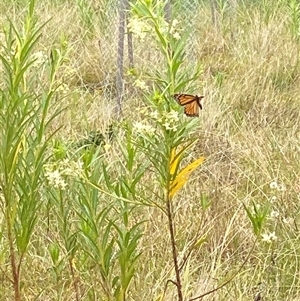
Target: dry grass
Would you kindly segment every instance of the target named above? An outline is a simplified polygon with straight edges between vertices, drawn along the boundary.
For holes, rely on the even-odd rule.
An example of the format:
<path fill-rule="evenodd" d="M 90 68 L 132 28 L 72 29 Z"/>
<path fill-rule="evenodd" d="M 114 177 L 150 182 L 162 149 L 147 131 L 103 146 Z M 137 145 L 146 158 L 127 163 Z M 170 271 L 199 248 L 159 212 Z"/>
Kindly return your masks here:
<path fill-rule="evenodd" d="M 253 300 L 257 290 L 261 290 L 267 300 L 298 300 L 299 244 L 297 240 L 300 191 L 300 151 L 299 88 L 300 84 L 299 53 L 299 42 L 289 33 L 289 21 L 284 11 L 277 11 L 265 25 L 258 10 L 248 12 L 241 10 L 236 22 L 230 30 L 217 31 L 211 26 L 208 8 L 201 8 L 197 14 L 204 16 L 195 31 L 193 51 L 197 53 L 195 59 L 203 64 L 203 73 L 198 83 L 200 93 L 205 93 L 204 109 L 199 120 L 199 141 L 192 156 L 197 157 L 204 154 L 206 161 L 200 171 L 194 173 L 190 184 L 181 193 L 176 205 L 176 233 L 180 251 L 188 250 L 196 235 L 206 236 L 206 243 L 193 251 L 183 271 L 183 289 L 186 295 L 192 297 L 211 289 L 238 270 L 250 250 L 255 239 L 242 204 L 253 202 L 266 205 L 274 195 L 273 209 L 281 214 L 276 222 L 269 222 L 270 230 L 275 229 L 278 239 L 274 246 L 260 242 L 253 251 L 248 262 L 236 278 L 223 289 L 203 300 Z M 68 54 L 61 75 L 61 80 L 68 92 L 64 103 L 69 105 L 54 126 L 64 126 L 59 134 L 61 138 L 75 141 L 93 129 L 105 129 L 114 117 L 112 107 L 115 101 L 115 92 L 117 20 L 116 14 L 107 31 L 103 33 L 99 18 L 94 20 L 94 32 L 88 35 L 81 21 L 78 10 L 73 4 L 67 3 L 56 6 L 40 3 L 37 13 L 41 22 L 52 18 L 44 30 L 39 49 L 49 53 L 50 48 L 60 43 L 61 34 L 66 38 Z M 155 208 L 142 208 L 141 215 L 147 220 L 140 246 L 142 252 L 136 277 L 130 291 L 130 300 L 154 300 L 162 294 L 167 280 L 174 277 L 170 250 L 166 246 L 170 245 L 166 218 Z M 33 285 L 26 292 L 26 300 L 33 300 L 39 291 L 54 292 L 57 288 L 49 280 L 47 267 L 51 266 L 48 253 L 42 242 L 44 238 L 36 235 L 37 246 L 32 245 L 26 264 L 26 282 Z M 142 97 L 130 83 L 129 78 L 125 93 L 125 111 L 128 118 L 136 118 L 136 104 L 142 105 Z M 156 64 L 155 58 L 137 49 L 139 67 L 143 69 Z M 71 283 L 61 280 L 64 300 L 73 300 Z M 9 282 L 3 280 L 2 300 L 11 300 Z M 284 184 L 286 189 L 282 191 L 271 190 L 269 184 L 273 181 Z M 174 289 L 170 283 L 164 300 L 175 300 Z M 206 211 L 201 207 L 201 199 L 209 201 L 211 205 Z M 54 299 L 43 294 L 37 300 L 61 300 L 58 296 Z M 92 274 L 83 276 L 87 283 L 92 280 Z M 10 15 L 17 22 L 20 13 Z M 283 223 L 290 218 L 292 223 Z M 256 288 L 261 281 L 263 286 Z M 3 265 L 2 272 L 7 270 Z"/>

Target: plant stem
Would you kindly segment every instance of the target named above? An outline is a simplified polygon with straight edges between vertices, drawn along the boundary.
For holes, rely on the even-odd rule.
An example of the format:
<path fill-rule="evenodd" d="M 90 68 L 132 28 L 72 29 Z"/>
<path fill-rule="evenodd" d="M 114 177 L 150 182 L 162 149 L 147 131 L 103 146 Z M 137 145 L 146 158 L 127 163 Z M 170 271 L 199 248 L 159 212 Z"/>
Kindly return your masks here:
<path fill-rule="evenodd" d="M 8 212 L 7 219 L 7 232 L 9 244 L 10 252 L 10 256 L 11 266 L 13 278 L 13 283 L 15 296 L 14 300 L 16 301 L 20 301 L 21 300 L 19 287 L 20 289 L 19 280 L 19 270 L 17 267 L 14 249 L 13 244 L 13 239 L 12 235 L 10 218 Z"/>
<path fill-rule="evenodd" d="M 183 301 L 182 286 L 181 284 L 180 271 L 179 267 L 178 262 L 175 238 L 173 223 L 173 217 L 172 213 L 171 202 L 169 198 L 168 197 L 167 204 L 167 212 L 169 227 L 170 235 L 171 239 L 172 251 L 173 260 L 175 271 L 176 278 L 176 282 L 172 282 L 176 284 L 176 285 L 178 293 L 178 301 Z"/>
<path fill-rule="evenodd" d="M 80 299 L 79 292 L 78 279 L 76 278 L 74 269 L 73 264 L 73 258 L 70 258 L 69 261 L 70 269 L 72 278 L 73 286 L 75 291 L 76 297 L 76 301 L 79 301 Z"/>

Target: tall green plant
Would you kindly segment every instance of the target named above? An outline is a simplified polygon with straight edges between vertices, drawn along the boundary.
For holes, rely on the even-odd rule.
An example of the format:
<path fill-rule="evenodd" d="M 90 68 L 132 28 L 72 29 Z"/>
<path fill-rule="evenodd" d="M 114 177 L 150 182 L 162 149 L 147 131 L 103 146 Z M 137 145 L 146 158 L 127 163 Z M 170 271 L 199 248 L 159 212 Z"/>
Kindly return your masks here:
<path fill-rule="evenodd" d="M 174 93 L 184 90 L 192 89 L 198 84 L 196 80 L 201 72 L 199 66 L 193 67 L 187 65 L 184 60 L 189 31 L 184 31 L 180 26 L 180 22 L 173 18 L 170 23 L 165 20 L 165 8 L 163 2 L 145 1 L 141 0 L 132 6 L 132 17 L 129 23 L 129 29 L 139 39 L 150 39 L 158 50 L 156 58 L 161 62 L 160 67 L 154 68 L 154 72 L 147 75 L 145 79 L 153 81 L 152 91 L 145 86 L 144 93 L 147 107 L 143 111 L 144 118 L 142 122 L 133 122 L 134 134 L 133 138 L 135 143 L 141 151 L 146 162 L 151 162 L 152 176 L 158 184 L 160 189 L 153 194 L 151 185 L 145 187 L 149 192 L 143 196 L 143 203 L 156 206 L 162 210 L 167 218 L 171 242 L 170 246 L 175 272 L 175 279 L 171 281 L 176 287 L 179 301 L 184 300 L 181 272 L 183 263 L 178 258 L 178 246 L 175 236 L 175 223 L 176 219 L 173 199 L 187 181 L 191 172 L 201 164 L 205 158 L 201 157 L 182 169 L 184 159 L 191 150 L 196 140 L 195 130 L 199 121 L 197 118 L 188 120 L 179 113 L 179 107 L 173 97 Z M 142 88 L 141 78 L 137 81 Z"/>
<path fill-rule="evenodd" d="M 122 150 L 123 158 L 114 162 L 106 162 L 106 152 L 99 148 L 86 149 L 84 153 L 80 152 L 73 154 L 72 158 L 67 158 L 71 153 L 65 153 L 65 157 L 57 156 L 46 166 L 47 190 L 48 199 L 52 214 L 50 231 L 55 231 L 57 239 L 49 248 L 53 265 L 53 273 L 57 282 L 57 295 L 62 295 L 63 279 L 66 275 L 61 266 L 67 266 L 77 300 L 80 300 L 84 279 L 89 283 L 88 292 L 92 299 L 105 296 L 105 300 L 127 301 L 129 288 L 136 271 L 136 263 L 140 253 L 138 249 L 138 242 L 141 236 L 140 223 L 132 221 L 131 214 L 136 206 L 129 201 L 135 199 L 136 187 L 146 168 L 134 165 L 138 154 L 128 138 L 128 142 Z M 52 226 L 57 224 L 57 229 Z M 76 157 L 82 153 L 80 158 Z M 57 300 L 61 300 L 58 296 Z"/>
<path fill-rule="evenodd" d="M 41 66 L 47 65 L 45 58 L 38 53 L 33 53 L 41 33 L 42 26 L 37 26 L 37 21 L 34 15 L 34 1 L 30 1 L 27 15 L 22 23 L 23 27 L 19 29 L 10 21 L 5 29 L 5 42 L 2 48 L 0 57 L 3 69 L 0 104 L 0 186 L 1 190 L 0 207 L 5 223 L 5 238 L 9 247 L 10 261 L 12 275 L 11 282 L 13 283 L 15 300 L 22 300 L 20 285 L 21 281 L 21 269 L 38 217 L 41 204 L 41 193 L 40 188 L 43 182 L 43 165 L 48 161 L 47 146 L 51 137 L 51 133 L 46 134 L 48 127 L 59 112 L 49 113 L 49 109 L 54 92 L 54 75 L 51 79 L 51 73 L 55 74 L 58 67 L 57 61 L 48 66 L 49 74 L 43 72 Z"/>
<path fill-rule="evenodd" d="M 91 198 L 81 198 L 80 203 L 81 229 L 82 235 L 85 240 L 86 251 L 93 263 L 98 266 L 100 274 L 99 280 L 103 291 L 108 300 L 124 301 L 128 299 L 128 292 L 132 281 L 136 272 L 137 259 L 139 258 L 138 243 L 142 235 L 140 227 L 141 222 L 134 222 L 132 216 L 137 204 L 136 198 L 139 193 L 139 184 L 145 172 L 148 162 L 138 165 L 139 154 L 137 147 L 132 143 L 130 130 L 126 132 L 127 136 L 125 144 L 120 143 L 121 155 L 118 161 L 108 163 L 104 160 L 100 161 L 102 166 L 102 174 L 100 168 L 96 167 L 92 175 L 87 180 L 94 184 L 92 185 L 98 189 L 104 204 L 93 207 L 90 206 Z M 81 190 L 86 191 L 91 189 L 84 185 Z M 106 185 L 106 193 L 103 189 L 103 181 Z M 99 170 L 101 174 L 99 177 Z"/>

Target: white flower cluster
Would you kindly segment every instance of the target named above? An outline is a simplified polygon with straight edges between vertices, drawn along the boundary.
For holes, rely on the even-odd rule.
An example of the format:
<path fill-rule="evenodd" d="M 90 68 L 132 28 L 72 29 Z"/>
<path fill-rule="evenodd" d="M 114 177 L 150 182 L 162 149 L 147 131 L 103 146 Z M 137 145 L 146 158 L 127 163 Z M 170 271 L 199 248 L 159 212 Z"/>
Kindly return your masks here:
<path fill-rule="evenodd" d="M 37 51 L 39 52 L 35 52 L 32 56 L 32 57 L 34 60 L 33 64 L 31 65 L 36 68 L 37 68 L 44 64 L 45 63 L 46 63 L 49 58 L 48 57 L 46 53 L 42 51 Z"/>
<path fill-rule="evenodd" d="M 270 232 L 272 233 L 266 233 L 262 234 L 262 241 L 264 241 L 268 243 L 271 243 L 277 240 L 277 235 L 276 237 L 275 232 Z"/>
<path fill-rule="evenodd" d="M 140 18 L 133 16 L 129 21 L 127 26 L 129 31 L 130 32 L 134 34 L 140 41 L 144 41 L 144 40 L 146 36 L 150 31 L 151 29 L 149 25 L 149 24 Z"/>
<path fill-rule="evenodd" d="M 180 30 L 178 29 L 179 21 L 176 19 L 174 19 L 171 25 L 170 32 L 170 33 L 173 37 L 174 39 L 179 40 L 180 40 L 181 36 L 180 35 Z"/>
<path fill-rule="evenodd" d="M 270 183 L 270 187 L 271 189 L 275 189 L 282 192 L 285 191 L 286 191 L 286 187 L 285 185 L 281 183 L 276 183 L 278 182 L 274 181 Z"/>
<path fill-rule="evenodd" d="M 144 135 L 153 136 L 156 130 L 155 128 L 148 124 L 147 124 L 140 122 L 135 122 L 133 125 L 134 130 L 137 134 Z"/>
<path fill-rule="evenodd" d="M 287 189 L 284 183 L 279 183 L 275 180 L 269 183 L 269 185 L 270 189 L 276 192 L 275 195 L 274 195 L 269 198 L 270 204 L 274 207 L 268 216 L 268 219 L 276 225 L 278 224 L 278 222 L 282 221 L 282 223 L 288 226 L 289 226 L 293 225 L 294 221 L 295 220 L 291 217 L 282 217 L 281 210 L 277 210 L 276 206 L 277 200 L 277 196 L 278 192 L 284 193 Z M 270 244 L 278 239 L 278 238 L 273 230 L 273 232 L 268 231 L 270 232 L 266 232 L 261 235 L 262 241 L 266 242 Z"/>
<path fill-rule="evenodd" d="M 127 27 L 129 31 L 130 32 L 134 34 L 141 42 L 145 40 L 146 36 L 152 33 L 152 31 L 154 35 L 154 31 L 146 20 L 138 17 L 139 16 L 133 16 L 129 21 Z M 179 24 L 180 22 L 176 19 L 174 19 L 171 23 L 171 24 L 167 22 L 164 18 L 157 16 L 154 12 L 153 14 L 153 18 L 155 18 L 157 24 L 155 25 L 159 28 L 160 34 L 166 35 L 170 34 L 174 39 L 178 40 L 182 37 L 180 35 Z"/>
<path fill-rule="evenodd" d="M 156 110 L 147 115 L 156 123 L 158 123 L 162 125 L 166 130 L 168 130 L 176 132 L 178 128 L 179 114 L 177 111 L 172 110 L 169 112 L 165 112 L 161 113 Z M 138 134 L 152 136 L 156 133 L 157 129 L 148 123 L 144 122 L 135 122 L 133 125 L 134 131 Z"/>
<path fill-rule="evenodd" d="M 180 22 L 176 19 L 175 19 L 170 23 L 166 22 L 168 21 L 162 20 L 161 29 L 162 33 L 166 35 L 166 34 L 170 34 L 174 39 L 179 40 L 181 37 L 180 33 L 179 24 Z"/>
<path fill-rule="evenodd" d="M 164 112 L 164 114 L 160 117 L 162 118 L 158 118 L 158 122 L 159 122 L 164 126 L 166 130 L 170 130 L 176 132 L 178 128 L 179 114 L 177 111 L 173 110 L 169 111 L 171 112 Z"/>
<path fill-rule="evenodd" d="M 45 166 L 45 175 L 49 185 L 52 186 L 57 189 L 65 190 L 67 186 L 67 184 L 65 180 L 68 176 L 70 177 L 79 176 L 82 174 L 83 170 L 83 163 L 80 161 L 72 161 L 68 159 L 66 159 L 62 161 L 57 163 L 49 164 Z"/>
<path fill-rule="evenodd" d="M 139 79 L 136 79 L 133 85 L 138 88 L 142 90 L 143 91 L 147 92 L 149 90 L 147 84 L 143 81 Z"/>
<path fill-rule="evenodd" d="M 45 174 L 49 185 L 52 186 L 57 189 L 65 190 L 67 186 L 67 184 L 64 179 L 62 175 L 59 171 L 60 170 L 51 170 L 49 169 L 48 171 L 47 169 Z"/>

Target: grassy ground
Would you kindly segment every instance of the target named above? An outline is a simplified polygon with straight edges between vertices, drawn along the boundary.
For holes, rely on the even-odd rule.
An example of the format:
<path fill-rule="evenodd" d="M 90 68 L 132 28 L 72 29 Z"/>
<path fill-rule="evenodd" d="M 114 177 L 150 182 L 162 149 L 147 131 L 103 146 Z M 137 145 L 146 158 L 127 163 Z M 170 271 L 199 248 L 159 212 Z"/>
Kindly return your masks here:
<path fill-rule="evenodd" d="M 198 95 L 205 95 L 196 132 L 199 139 L 186 162 L 205 155 L 205 163 L 193 173 L 188 184 L 178 194 L 174 202 L 176 233 L 180 261 L 190 252 L 181 271 L 184 300 L 189 300 L 214 288 L 236 275 L 227 285 L 201 300 L 299 300 L 299 249 L 300 151 L 299 89 L 300 81 L 299 51 L 300 9 L 294 11 L 290 4 L 275 5 L 271 2 L 263 6 L 238 7 L 235 15 L 230 11 L 225 11 L 224 19 L 219 28 L 212 25 L 209 6 L 201 5 L 194 13 L 195 26 L 185 49 L 189 64 L 200 63 L 203 71 L 194 83 L 198 88 Z M 41 24 L 50 18 L 35 49 L 49 55 L 52 49 L 63 46 L 67 54 L 55 80 L 61 84 L 60 98 L 51 109 L 68 106 L 51 125 L 50 130 L 62 127 L 53 139 L 61 146 L 64 155 L 69 152 L 69 146 L 96 130 L 104 131 L 116 119 L 113 110 L 116 95 L 117 17 L 115 10 L 95 3 L 88 9 L 76 3 L 63 2 L 49 5 L 40 1 L 36 8 L 36 14 Z M 23 300 L 109 300 L 98 265 L 101 256 L 90 259 L 86 248 L 80 242 L 75 248 L 70 247 L 72 234 L 83 228 L 82 214 L 78 214 L 77 195 L 100 204 L 101 210 L 110 204 L 107 196 L 77 186 L 73 191 L 65 194 L 41 210 L 22 265 L 21 284 Z M 170 281 L 163 299 L 161 299 L 167 282 L 175 277 L 166 216 L 157 207 L 141 206 L 130 208 L 114 205 L 123 222 L 129 214 L 129 225 L 124 221 L 124 230 L 141 221 L 142 234 L 135 251 L 141 254 L 136 261 L 128 261 L 136 270 L 128 292 L 126 300 L 178 300 L 175 287 Z M 115 134 L 116 138 L 107 152 L 97 154 L 106 161 L 95 160 L 98 173 L 94 170 L 89 174 L 101 186 L 106 180 L 99 172 L 104 161 L 109 167 L 119 161 L 126 166 L 126 155 L 121 147 L 127 143 L 122 126 Z M 140 121 L 144 118 L 139 109 L 144 106 L 142 91 L 133 84 L 135 79 L 126 74 L 124 96 L 124 120 Z M 0 252 L 1 300 L 13 300 L 9 246 L 5 223 L 3 221 Z M 148 44 L 134 41 L 136 68 L 141 75 L 152 68 L 159 68 L 159 60 Z M 267 217 L 262 232 L 256 236 L 242 203 L 250 207 L 254 203 L 258 209 L 267 208 Z M 19 25 L 25 10 L 22 5 L 3 3 L 0 11 L 6 11 L 14 24 Z M 146 191 L 157 192 L 159 187 L 150 172 L 143 179 Z M 128 176 L 126 169 L 112 169 L 110 177 Z M 68 204 L 66 212 L 50 209 L 58 204 Z M 42 199 L 46 200 L 55 194 L 42 189 Z M 115 272 L 109 271 L 106 282 L 112 283 Z M 102 229 L 99 224 L 98 242 L 104 241 Z M 67 216 L 66 230 L 62 225 L 62 216 Z M 52 256 L 56 247 L 59 251 L 56 260 Z M 0 218 L 5 222 L 3 203 Z M 6 15 L 0 14 L 0 20 L 5 23 Z M 120 268 L 115 262 L 113 268 L 119 272 Z M 145 158 L 141 157 L 136 160 L 141 163 Z M 204 242 L 195 245 L 200 238 Z M 0 87 L 5 86 L 0 78 Z M 272 232 L 276 237 L 268 236 Z M 110 300 L 119 300 L 112 296 Z"/>

